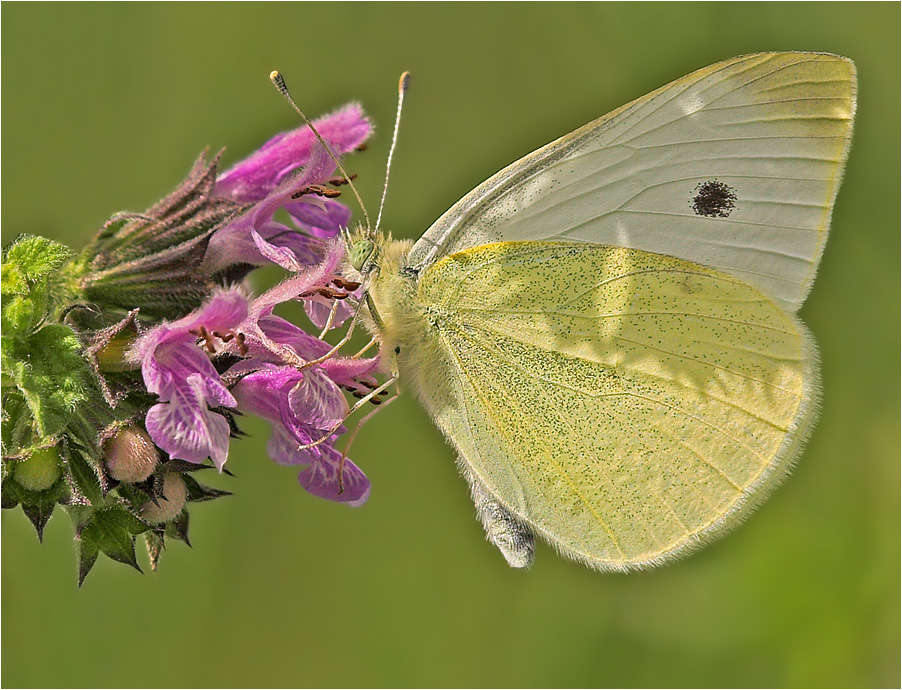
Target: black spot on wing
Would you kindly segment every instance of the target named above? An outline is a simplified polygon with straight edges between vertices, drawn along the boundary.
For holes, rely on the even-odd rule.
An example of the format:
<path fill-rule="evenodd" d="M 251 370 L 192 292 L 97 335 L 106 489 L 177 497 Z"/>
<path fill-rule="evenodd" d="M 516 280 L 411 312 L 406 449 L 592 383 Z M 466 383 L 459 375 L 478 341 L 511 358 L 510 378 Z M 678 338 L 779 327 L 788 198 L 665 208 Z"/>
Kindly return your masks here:
<path fill-rule="evenodd" d="M 694 212 L 699 216 L 727 218 L 735 208 L 738 197 L 735 189 L 717 180 L 711 180 L 697 185 L 693 191 L 694 195 L 689 202 Z"/>

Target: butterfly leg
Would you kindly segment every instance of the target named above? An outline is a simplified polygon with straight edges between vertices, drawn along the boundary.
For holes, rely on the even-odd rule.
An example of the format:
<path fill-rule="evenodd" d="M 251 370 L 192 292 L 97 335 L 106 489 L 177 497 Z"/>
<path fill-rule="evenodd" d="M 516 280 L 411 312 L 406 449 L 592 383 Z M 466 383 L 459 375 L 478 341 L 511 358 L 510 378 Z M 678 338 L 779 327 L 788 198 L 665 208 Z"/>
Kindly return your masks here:
<path fill-rule="evenodd" d="M 358 359 L 362 356 L 375 345 L 378 343 L 378 339 L 372 338 L 366 346 L 357 353 L 350 358 L 352 359 Z"/>
<path fill-rule="evenodd" d="M 350 340 L 361 312 L 363 301 L 360 301 L 356 308 L 346 333 L 341 340 L 326 353 L 320 357 L 306 362 L 298 368 L 301 370 L 305 369 L 313 365 L 318 364 L 329 359 L 345 345 Z"/>
<path fill-rule="evenodd" d="M 306 444 L 302 444 L 297 447 L 298 450 L 306 450 L 318 446 L 330 438 L 344 423 L 352 414 L 362 406 L 375 398 L 383 391 L 387 389 L 397 381 L 398 376 L 393 376 L 360 399 L 348 412 L 341 421 L 330 429 L 324 432 L 324 435 L 312 442 Z"/>
<path fill-rule="evenodd" d="M 339 464 L 338 476 L 339 478 L 339 494 L 343 493 L 343 478 L 344 464 L 357 434 L 365 423 L 377 413 L 398 399 L 399 395 L 395 395 L 386 400 L 358 421 L 345 446 Z"/>
<path fill-rule="evenodd" d="M 323 328 L 318 337 L 321 341 L 331 328 L 340 303 L 338 300 L 333 300 L 333 303 L 329 315 L 325 324 Z"/>

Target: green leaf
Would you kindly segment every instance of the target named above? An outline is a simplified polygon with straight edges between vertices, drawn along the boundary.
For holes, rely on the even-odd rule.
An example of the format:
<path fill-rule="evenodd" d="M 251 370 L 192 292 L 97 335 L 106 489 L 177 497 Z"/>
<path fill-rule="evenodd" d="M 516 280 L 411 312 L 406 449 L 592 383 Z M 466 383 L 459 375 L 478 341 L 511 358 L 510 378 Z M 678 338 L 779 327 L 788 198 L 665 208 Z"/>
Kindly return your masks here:
<path fill-rule="evenodd" d="M 187 491 L 187 500 L 193 502 L 199 502 L 211 500 L 224 496 L 232 495 L 231 492 L 217 489 L 203 485 L 198 482 L 191 476 L 185 474 L 181 476 L 186 485 Z"/>
<path fill-rule="evenodd" d="M 142 507 L 152 500 L 157 500 L 152 493 L 144 490 L 145 487 L 152 491 L 152 485 L 153 479 L 151 478 L 140 485 L 125 483 L 119 483 L 116 487 L 116 491 L 120 498 L 127 502 L 136 513 L 140 513 Z"/>
<path fill-rule="evenodd" d="M 61 479 L 44 491 L 30 491 L 11 478 L 5 477 L 2 486 L 2 499 L 0 503 L 5 510 L 20 504 L 25 515 L 32 523 L 36 530 L 38 538 L 42 541 L 43 530 L 57 504 L 66 501 L 69 495 L 65 481 Z"/>
<path fill-rule="evenodd" d="M 73 444 L 68 450 L 66 457 L 66 462 L 69 472 L 69 476 L 73 485 L 73 489 L 93 506 L 102 505 L 104 492 L 101 483 L 101 478 L 96 469 L 96 465 L 87 451 Z"/>
<path fill-rule="evenodd" d="M 21 238 L 4 252 L 2 267 L 2 324 L 4 335 L 20 334 L 25 335 L 38 326 L 47 316 L 51 298 L 62 284 L 60 267 L 73 256 L 71 251 L 63 245 L 42 237 L 26 236 Z"/>
<path fill-rule="evenodd" d="M 77 405 L 87 400 L 88 365 L 81 355 L 81 343 L 72 329 L 65 325 L 49 324 L 28 337 L 4 343 L 12 351 L 3 353 L 3 372 L 12 378 L 23 395 L 36 422 L 38 432 L 44 437 L 55 436 L 65 427 Z"/>
<path fill-rule="evenodd" d="M 33 284 L 43 281 L 60 268 L 72 255 L 71 250 L 64 245 L 46 238 L 35 236 L 22 236 L 6 250 L 3 261 L 2 278 L 2 294 L 25 294 Z"/>
<path fill-rule="evenodd" d="M 34 430 L 33 419 L 23 396 L 18 390 L 13 389 L 4 392 L 2 400 L 2 442 L 3 456 L 10 456 L 27 455 L 31 450 L 43 445 L 35 435 Z"/>
<path fill-rule="evenodd" d="M 0 508 L 6 510 L 15 508 L 19 503 L 16 488 L 12 486 L 12 482 L 8 481 L 9 473 L 4 471 L 3 481 L 0 485 Z"/>
<path fill-rule="evenodd" d="M 80 527 L 77 534 L 80 546 L 79 585 L 82 582 L 96 560 L 97 553 L 101 552 L 114 560 L 131 566 L 141 572 L 135 553 L 135 536 L 150 529 L 147 525 L 130 513 L 121 505 L 114 505 L 94 512 L 89 521 Z"/>
<path fill-rule="evenodd" d="M 5 335 L 4 340 L 9 339 L 5 336 L 16 335 L 27 335 L 37 326 L 45 314 L 45 303 L 44 299 L 38 300 L 31 296 L 20 296 L 3 297 L 2 312 L 2 328 Z"/>
<path fill-rule="evenodd" d="M 40 542 L 43 538 L 43 530 L 46 524 L 49 520 L 58 502 L 57 497 L 53 497 L 48 500 L 43 500 L 37 503 L 27 505 L 22 503 L 22 508 L 24 513 L 36 530 Z"/>
<path fill-rule="evenodd" d="M 2 264 L 2 271 L 0 271 L 0 289 L 4 296 L 13 295 L 22 295 L 27 293 L 29 288 L 26 277 L 17 265 L 8 262 L 4 260 Z"/>
<path fill-rule="evenodd" d="M 165 531 L 165 536 L 185 542 L 190 547 L 191 545 L 188 537 L 189 517 L 188 510 L 182 510 L 182 512 L 166 524 Z"/>
<path fill-rule="evenodd" d="M 78 575 L 78 585 L 80 587 L 96 561 L 99 550 L 96 544 L 77 541 Z"/>
<path fill-rule="evenodd" d="M 144 537 L 150 560 L 152 570 L 156 572 L 162 552 L 165 547 L 165 542 L 162 532 L 154 530 L 145 532 Z"/>

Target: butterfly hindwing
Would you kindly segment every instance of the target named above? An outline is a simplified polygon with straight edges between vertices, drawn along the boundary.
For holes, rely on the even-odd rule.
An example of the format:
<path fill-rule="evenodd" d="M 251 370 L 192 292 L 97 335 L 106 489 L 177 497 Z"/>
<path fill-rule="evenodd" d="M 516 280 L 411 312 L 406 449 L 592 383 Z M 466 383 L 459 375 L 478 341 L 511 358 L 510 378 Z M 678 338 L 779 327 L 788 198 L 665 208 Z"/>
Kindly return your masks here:
<path fill-rule="evenodd" d="M 418 355 L 430 351 L 432 360 L 402 366 L 401 374 L 414 382 L 424 404 L 459 451 L 466 470 L 503 506 L 565 553 L 600 569 L 624 569 L 652 564 L 714 536 L 740 519 L 788 471 L 798 439 L 812 421 L 816 394 L 813 347 L 803 326 L 758 290 L 726 274 L 691 263 L 638 250 L 573 243 L 517 242 L 488 245 L 453 254 L 426 271 L 419 280 L 418 299 L 427 318 Z"/>

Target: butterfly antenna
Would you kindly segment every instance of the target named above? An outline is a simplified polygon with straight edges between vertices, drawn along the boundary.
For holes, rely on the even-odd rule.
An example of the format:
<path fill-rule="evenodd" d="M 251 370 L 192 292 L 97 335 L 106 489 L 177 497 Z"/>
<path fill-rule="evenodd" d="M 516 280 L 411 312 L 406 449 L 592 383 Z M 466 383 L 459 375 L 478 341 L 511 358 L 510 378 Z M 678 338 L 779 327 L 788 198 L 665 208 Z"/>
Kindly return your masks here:
<path fill-rule="evenodd" d="M 278 71 L 272 71 L 269 78 L 281 94 L 291 106 L 300 116 L 319 142 L 325 149 L 334 162 L 352 190 L 363 214 L 367 228 L 371 227 L 368 214 L 360 196 L 350 177 L 343 167 L 340 161 L 333 152 L 331 148 L 319 133 L 313 124 L 300 109 L 293 100 L 283 77 Z"/>
<path fill-rule="evenodd" d="M 392 141 L 387 161 L 384 186 L 375 228 L 374 232 L 379 229 L 382 214 L 387 194 L 389 176 L 392 158 L 397 142 L 404 98 L 407 90 L 409 86 L 411 77 L 410 72 L 405 71 L 401 76 L 399 82 L 399 93 L 397 110 Z"/>

